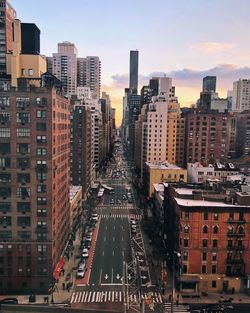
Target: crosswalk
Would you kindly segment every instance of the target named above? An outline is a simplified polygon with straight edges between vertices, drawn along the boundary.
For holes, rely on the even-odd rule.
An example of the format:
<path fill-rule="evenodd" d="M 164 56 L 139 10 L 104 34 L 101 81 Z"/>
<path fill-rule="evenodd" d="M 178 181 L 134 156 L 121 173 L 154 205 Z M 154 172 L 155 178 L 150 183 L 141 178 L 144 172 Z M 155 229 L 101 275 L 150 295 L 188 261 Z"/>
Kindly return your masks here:
<path fill-rule="evenodd" d="M 173 313 L 186 313 L 190 312 L 189 307 L 190 306 L 179 304 L 181 305 L 178 305 L 174 304 L 173 306 Z M 172 312 L 171 309 L 171 303 L 169 302 L 165 303 L 164 304 L 164 313 L 170 313 Z"/>
<path fill-rule="evenodd" d="M 73 292 L 71 298 L 70 302 L 73 303 L 96 303 L 113 302 L 122 303 L 123 301 L 123 295 L 122 291 L 79 291 L 77 292 Z M 151 299 L 152 299 L 152 303 L 162 303 L 162 299 L 161 294 L 156 292 L 152 292 Z M 138 295 L 134 294 L 132 295 L 128 295 L 127 301 L 130 302 L 139 302 L 139 300 Z M 141 299 L 148 299 L 148 295 L 149 294 L 145 293 L 141 295 Z"/>
<path fill-rule="evenodd" d="M 133 218 L 139 220 L 143 219 L 142 218 L 142 216 L 138 214 L 128 214 L 130 215 L 126 214 L 100 214 L 100 217 L 103 218 L 126 218 L 126 219 L 130 218 L 128 219 Z"/>
<path fill-rule="evenodd" d="M 97 208 L 102 209 L 112 209 L 125 210 L 133 208 L 136 209 L 136 207 L 132 204 L 119 205 L 115 204 L 111 205 L 105 204 L 103 205 L 98 205 Z"/>

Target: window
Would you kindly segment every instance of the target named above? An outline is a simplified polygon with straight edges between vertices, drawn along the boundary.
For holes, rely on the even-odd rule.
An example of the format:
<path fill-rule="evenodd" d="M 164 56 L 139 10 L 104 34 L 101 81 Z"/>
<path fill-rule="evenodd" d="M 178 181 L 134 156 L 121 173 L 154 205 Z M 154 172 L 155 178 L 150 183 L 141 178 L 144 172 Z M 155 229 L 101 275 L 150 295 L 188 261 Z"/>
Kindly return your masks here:
<path fill-rule="evenodd" d="M 4 154 L 12 152 L 11 151 L 10 143 L 4 143 L 2 142 L 0 146 L 0 153 Z"/>
<path fill-rule="evenodd" d="M 47 173 L 43 172 L 37 172 L 37 179 L 42 182 L 43 181 L 47 179 Z"/>
<path fill-rule="evenodd" d="M 17 153 L 23 154 L 30 153 L 30 145 L 27 143 L 17 143 Z"/>
<path fill-rule="evenodd" d="M 216 288 L 217 284 L 217 281 L 212 281 L 212 288 Z"/>
<path fill-rule="evenodd" d="M 24 199 L 27 197 L 30 197 L 31 193 L 31 188 L 23 187 L 18 187 L 17 190 L 17 197 Z"/>
<path fill-rule="evenodd" d="M 202 265 L 202 270 L 200 271 L 204 274 L 206 274 L 207 270 L 206 265 Z"/>
<path fill-rule="evenodd" d="M 29 240 L 31 237 L 31 232 L 29 231 L 18 231 L 18 234 L 17 234 L 20 239 L 25 240 Z"/>
<path fill-rule="evenodd" d="M 17 137 L 30 137 L 30 129 L 28 128 L 17 128 Z"/>
<path fill-rule="evenodd" d="M 206 225 L 204 226 L 203 227 L 203 233 L 208 233 L 208 226 Z"/>
<path fill-rule="evenodd" d="M 46 143 L 47 141 L 47 139 L 45 135 L 41 136 L 42 135 L 38 135 L 37 138 L 37 143 Z"/>
<path fill-rule="evenodd" d="M 11 226 L 12 222 L 11 224 L 11 217 L 9 216 L 0 216 L 0 226 Z"/>
<path fill-rule="evenodd" d="M 0 173 L 0 183 L 6 183 L 11 182 L 11 174 L 9 173 Z"/>
<path fill-rule="evenodd" d="M 45 148 L 37 148 L 37 156 L 45 156 L 47 152 L 47 149 Z"/>
<path fill-rule="evenodd" d="M 11 195 L 11 188 L 7 187 L 0 187 L 0 196 L 4 198 L 12 196 Z"/>
<path fill-rule="evenodd" d="M 36 123 L 36 129 L 39 131 L 46 131 L 46 123 Z"/>
<path fill-rule="evenodd" d="M 21 68 L 21 74 L 20 72 L 21 76 L 25 76 L 25 69 L 23 68 Z"/>
<path fill-rule="evenodd" d="M 44 110 L 37 110 L 36 115 L 37 118 L 46 118 L 46 111 Z"/>
<path fill-rule="evenodd" d="M 20 112 L 16 113 L 16 122 L 19 123 L 26 124 L 24 123 L 29 123 L 30 121 L 30 114 L 25 112 Z"/>
<path fill-rule="evenodd" d="M 0 157 L 0 168 L 9 168 L 10 166 L 10 158 Z"/>
<path fill-rule="evenodd" d="M 12 238 L 12 234 L 11 231 L 0 231 L 0 238 L 4 240 L 7 240 Z"/>
<path fill-rule="evenodd" d="M 5 124 L 6 122 L 10 121 L 10 113 L 8 112 L 0 112 L 0 122 L 1 124 Z"/>
<path fill-rule="evenodd" d="M 204 212 L 204 218 L 203 216 L 204 220 L 208 220 L 208 212 Z"/>
<path fill-rule="evenodd" d="M 183 274 L 187 274 L 187 265 L 184 264 L 182 267 L 182 270 Z"/>
<path fill-rule="evenodd" d="M 218 213 L 214 213 L 214 220 L 218 220 Z"/>
<path fill-rule="evenodd" d="M 45 197 L 37 197 L 37 205 L 46 205 L 47 203 L 47 198 Z"/>
<path fill-rule="evenodd" d="M 0 212 L 10 212 L 11 210 L 11 203 L 9 202 L 0 202 Z"/>
<path fill-rule="evenodd" d="M 184 219 L 186 220 L 190 220 L 189 219 L 190 216 L 188 211 L 185 211 L 184 215 Z"/>
<path fill-rule="evenodd" d="M 202 261 L 206 261 L 207 257 L 207 253 L 203 252 L 202 255 Z"/>
<path fill-rule="evenodd" d="M 38 245 L 37 247 L 37 251 L 41 253 L 44 252 L 46 252 L 47 248 L 47 246 L 45 245 Z"/>
<path fill-rule="evenodd" d="M 0 106 L 1 108 L 5 108 L 5 107 L 10 105 L 9 97 L 0 97 Z"/>
<path fill-rule="evenodd" d="M 26 109 L 30 104 L 30 99 L 28 98 L 17 97 L 16 100 L 16 107 L 22 109 Z"/>
<path fill-rule="evenodd" d="M 184 247 L 188 247 L 188 244 L 189 240 L 188 239 L 184 239 Z"/>
<path fill-rule="evenodd" d="M 216 248 L 218 247 L 218 241 L 219 240 L 215 239 L 213 241 L 213 247 Z"/>
<path fill-rule="evenodd" d="M 186 251 L 184 251 L 183 256 L 183 260 L 186 261 L 188 260 L 188 252 Z"/>
<path fill-rule="evenodd" d="M 30 174 L 17 174 L 17 178 L 18 182 L 23 184 L 31 182 L 30 181 Z"/>
<path fill-rule="evenodd" d="M 32 211 L 31 210 L 31 206 L 30 202 L 17 202 L 17 211 L 23 213 Z"/>
<path fill-rule="evenodd" d="M 33 76 L 33 69 L 28 69 L 28 74 L 29 76 Z"/>
<path fill-rule="evenodd" d="M 233 242 L 232 240 L 228 240 L 228 245 L 227 243 L 228 248 L 232 248 Z"/>
<path fill-rule="evenodd" d="M 216 265 L 212 265 L 212 274 L 218 273 L 217 272 L 217 266 Z"/>
<path fill-rule="evenodd" d="M 0 131 L 0 137 L 3 138 L 9 138 L 10 136 L 10 128 L 2 128 L 1 126 Z"/>
<path fill-rule="evenodd" d="M 189 228 L 191 228 L 187 225 L 185 225 L 184 228 L 184 233 L 189 233 Z"/>
<path fill-rule="evenodd" d="M 37 191 L 38 193 L 42 193 L 46 192 L 46 185 L 37 185 Z"/>
<path fill-rule="evenodd" d="M 20 168 L 24 169 L 29 167 L 30 165 L 30 160 L 27 158 L 17 158 L 17 167 Z"/>
<path fill-rule="evenodd" d="M 229 220 L 234 220 L 234 214 L 235 213 L 231 212 L 229 214 Z"/>
<path fill-rule="evenodd" d="M 23 217 L 23 216 L 21 217 L 17 217 L 17 225 L 20 226 L 24 227 L 29 226 L 30 226 L 30 217 L 25 217 L 27 216 Z"/>
<path fill-rule="evenodd" d="M 214 234 L 218 234 L 219 229 L 217 225 L 213 227 L 213 232 Z"/>
<path fill-rule="evenodd" d="M 208 244 L 208 240 L 207 239 L 203 239 L 202 242 L 202 247 L 207 247 Z"/>
<path fill-rule="evenodd" d="M 217 252 L 213 252 L 212 255 L 212 261 L 217 261 Z"/>

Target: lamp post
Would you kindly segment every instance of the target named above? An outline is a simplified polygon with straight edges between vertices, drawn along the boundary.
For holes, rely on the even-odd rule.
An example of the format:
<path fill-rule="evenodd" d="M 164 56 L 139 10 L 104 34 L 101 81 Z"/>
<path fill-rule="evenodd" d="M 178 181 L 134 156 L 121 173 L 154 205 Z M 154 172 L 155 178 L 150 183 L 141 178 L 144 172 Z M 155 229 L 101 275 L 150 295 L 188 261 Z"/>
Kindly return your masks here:
<path fill-rule="evenodd" d="M 175 254 L 179 259 L 181 256 L 181 254 L 179 252 L 175 251 L 173 251 L 172 262 L 172 290 L 171 307 L 171 313 L 173 313 L 173 309 L 175 293 Z"/>

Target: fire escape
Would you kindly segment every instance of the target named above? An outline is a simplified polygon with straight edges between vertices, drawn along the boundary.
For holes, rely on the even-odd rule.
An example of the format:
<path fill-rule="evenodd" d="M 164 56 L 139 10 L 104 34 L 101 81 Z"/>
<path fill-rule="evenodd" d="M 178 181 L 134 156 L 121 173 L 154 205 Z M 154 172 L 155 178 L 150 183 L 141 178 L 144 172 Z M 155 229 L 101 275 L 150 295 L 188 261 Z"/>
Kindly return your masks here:
<path fill-rule="evenodd" d="M 228 221 L 228 230 L 227 237 L 228 235 L 227 257 L 227 267 L 226 274 L 229 276 L 244 276 L 245 274 L 245 264 L 243 255 L 244 253 L 244 249 L 243 240 L 245 236 L 245 230 L 244 225 L 247 221 L 243 218 L 238 219 L 240 220 L 234 220 L 234 219 L 230 217 Z"/>

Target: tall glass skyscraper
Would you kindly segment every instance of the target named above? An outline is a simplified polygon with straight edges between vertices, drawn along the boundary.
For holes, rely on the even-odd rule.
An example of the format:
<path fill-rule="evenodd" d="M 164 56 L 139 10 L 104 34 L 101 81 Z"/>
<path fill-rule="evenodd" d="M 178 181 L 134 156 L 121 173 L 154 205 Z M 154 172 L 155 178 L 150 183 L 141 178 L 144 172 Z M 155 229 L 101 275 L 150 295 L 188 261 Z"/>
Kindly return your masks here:
<path fill-rule="evenodd" d="M 203 92 L 207 91 L 208 92 L 216 92 L 216 76 L 207 76 L 203 78 Z"/>
<path fill-rule="evenodd" d="M 129 85 L 130 93 L 137 94 L 138 84 L 138 69 L 139 53 L 136 49 L 135 51 L 130 51 L 130 72 Z"/>

